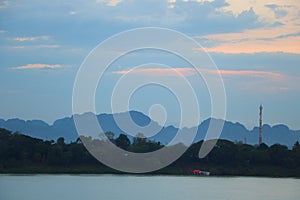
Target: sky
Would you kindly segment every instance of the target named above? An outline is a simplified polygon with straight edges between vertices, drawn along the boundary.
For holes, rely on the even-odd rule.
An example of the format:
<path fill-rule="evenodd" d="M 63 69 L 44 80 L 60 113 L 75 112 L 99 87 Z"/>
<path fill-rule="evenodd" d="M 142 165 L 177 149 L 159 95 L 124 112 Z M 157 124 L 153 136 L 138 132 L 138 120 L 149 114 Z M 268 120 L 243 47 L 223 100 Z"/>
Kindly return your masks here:
<path fill-rule="evenodd" d="M 258 125 L 258 108 L 261 103 L 264 107 L 263 122 L 271 125 L 286 124 L 292 129 L 300 129 L 300 0 L 142 0 L 55 0 L 51 1 L 31 0 L 0 0 L 0 118 L 41 119 L 51 124 L 54 120 L 72 115 L 72 94 L 77 72 L 87 55 L 101 42 L 114 35 L 134 28 L 159 27 L 178 31 L 192 38 L 202 46 L 218 69 L 223 80 L 226 94 L 226 120 L 243 123 L 249 130 Z M 141 50 L 125 56 L 114 62 L 99 84 L 96 95 L 96 113 L 111 113 L 111 94 L 118 80 L 136 66 L 149 63 L 159 63 L 163 65 L 146 65 L 142 68 L 131 71 L 131 75 L 138 79 L 155 78 L 167 79 L 176 82 L 179 73 L 190 81 L 199 101 L 201 121 L 211 116 L 211 101 L 203 80 L 199 78 L 190 64 L 169 53 L 156 50 Z M 187 127 L 196 125 L 192 118 L 180 119 L 180 101 L 166 88 L 150 85 L 135 91 L 128 102 L 130 110 L 138 110 L 150 115 L 161 124 L 166 120 L 166 125 L 173 124 L 177 126 L 181 119 Z M 191 51 L 201 51 L 201 49 L 192 49 Z M 115 113 L 125 111 L 116 109 Z M 214 74 L 214 70 L 207 73 Z"/>

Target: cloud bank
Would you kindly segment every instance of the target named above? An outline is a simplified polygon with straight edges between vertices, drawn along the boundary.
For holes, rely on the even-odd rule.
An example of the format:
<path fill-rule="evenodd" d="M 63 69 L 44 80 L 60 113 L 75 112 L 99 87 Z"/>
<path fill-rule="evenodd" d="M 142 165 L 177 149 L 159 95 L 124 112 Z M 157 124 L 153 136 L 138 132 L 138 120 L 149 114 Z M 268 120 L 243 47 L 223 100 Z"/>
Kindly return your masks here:
<path fill-rule="evenodd" d="M 50 65 L 52 64 L 27 64 L 27 65 L 12 67 L 12 69 L 19 70 L 34 69 L 53 69 L 60 68 L 63 66 L 59 64 Z"/>

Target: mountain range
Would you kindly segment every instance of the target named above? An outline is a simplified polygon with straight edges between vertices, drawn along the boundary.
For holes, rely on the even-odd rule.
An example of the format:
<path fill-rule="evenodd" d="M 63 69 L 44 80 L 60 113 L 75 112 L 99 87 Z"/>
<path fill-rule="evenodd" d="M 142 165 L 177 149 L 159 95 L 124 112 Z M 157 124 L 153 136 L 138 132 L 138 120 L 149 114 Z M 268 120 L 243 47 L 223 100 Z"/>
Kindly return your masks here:
<path fill-rule="evenodd" d="M 220 122 L 224 122 L 224 126 L 220 138 L 238 142 L 245 142 L 249 144 L 258 144 L 258 127 L 254 127 L 252 130 L 248 130 L 245 126 L 239 123 L 235 123 L 228 121 L 223 121 L 219 119 L 210 118 L 203 121 L 197 126 L 190 128 L 184 128 L 180 129 L 172 126 L 163 127 L 146 115 L 137 111 L 128 111 L 128 112 L 113 114 L 103 114 L 95 115 L 91 113 L 87 113 L 80 115 L 75 115 L 81 119 L 87 119 L 85 125 L 89 127 L 89 118 L 92 116 L 96 116 L 103 131 L 104 132 L 110 131 L 114 133 L 116 138 L 121 133 L 127 134 L 130 139 L 138 133 L 142 133 L 151 140 L 159 141 L 163 144 L 169 144 L 177 134 L 183 136 L 176 140 L 185 143 L 185 139 L 190 139 L 194 133 L 196 134 L 193 141 L 196 142 L 204 139 L 211 120 L 215 120 Z M 67 142 L 74 141 L 79 137 L 74 124 L 73 116 L 56 120 L 51 126 L 42 120 L 32 120 L 10 119 L 6 120 L 0 119 L 0 128 L 4 128 L 14 132 L 19 132 L 29 136 L 46 140 L 55 140 L 60 137 L 64 137 Z M 268 145 L 271 145 L 277 143 L 292 147 L 295 142 L 300 140 L 300 130 L 291 130 L 285 125 L 278 125 L 272 126 L 265 124 L 263 127 L 263 142 Z M 133 126 L 130 122 L 134 122 L 137 126 Z M 100 133 L 96 133 L 93 135 L 97 136 Z M 115 119 L 119 122 L 117 124 Z"/>

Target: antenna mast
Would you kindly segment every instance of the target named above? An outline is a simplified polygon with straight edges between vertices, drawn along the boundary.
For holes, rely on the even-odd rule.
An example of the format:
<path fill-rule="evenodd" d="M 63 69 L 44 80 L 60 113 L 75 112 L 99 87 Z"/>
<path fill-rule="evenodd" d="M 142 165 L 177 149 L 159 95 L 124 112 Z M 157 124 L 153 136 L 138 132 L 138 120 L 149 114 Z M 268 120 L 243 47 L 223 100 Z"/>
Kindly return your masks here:
<path fill-rule="evenodd" d="M 259 113 L 259 145 L 263 144 L 262 143 L 262 112 L 263 108 L 262 103 L 259 108 L 260 112 Z"/>

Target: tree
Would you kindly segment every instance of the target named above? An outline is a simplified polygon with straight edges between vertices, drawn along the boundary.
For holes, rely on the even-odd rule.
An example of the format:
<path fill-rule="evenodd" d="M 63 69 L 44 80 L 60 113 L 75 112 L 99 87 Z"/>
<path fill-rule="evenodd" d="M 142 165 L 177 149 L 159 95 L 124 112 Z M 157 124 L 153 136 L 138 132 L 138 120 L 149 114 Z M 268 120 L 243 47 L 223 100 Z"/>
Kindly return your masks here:
<path fill-rule="evenodd" d="M 296 141 L 296 142 L 293 147 L 293 151 L 300 151 L 300 146 L 299 141 Z"/>
<path fill-rule="evenodd" d="M 59 147 L 64 147 L 65 143 L 65 139 L 63 137 L 59 137 L 57 140 L 57 145 L 61 146 Z"/>
<path fill-rule="evenodd" d="M 62 160 L 63 162 L 63 152 L 62 147 L 56 144 L 50 148 L 48 152 L 48 163 L 51 164 L 55 165 L 59 165 L 63 163 Z"/>
<path fill-rule="evenodd" d="M 276 165 L 280 165 L 282 166 L 287 164 L 286 161 L 288 157 L 288 154 L 289 152 L 287 147 L 283 145 L 277 144 L 273 144 L 269 149 L 269 153 L 271 161 L 271 163 Z"/>
<path fill-rule="evenodd" d="M 116 139 L 115 140 L 116 145 L 121 148 L 125 150 L 129 150 L 128 149 L 130 145 L 131 144 L 129 139 L 128 138 L 125 134 L 120 134 L 118 138 Z"/>
<path fill-rule="evenodd" d="M 115 134 L 113 132 L 109 131 L 107 132 L 105 132 L 106 137 L 111 141 L 114 139 Z"/>
<path fill-rule="evenodd" d="M 141 133 L 138 133 L 133 139 L 133 145 L 137 146 L 145 144 L 147 141 L 147 139 L 145 135 Z"/>
<path fill-rule="evenodd" d="M 265 151 L 266 150 L 269 148 L 265 143 L 260 144 L 257 148 L 259 150 Z"/>
<path fill-rule="evenodd" d="M 293 148 L 292 153 L 293 151 L 293 155 L 292 159 L 294 163 L 294 165 L 300 167 L 300 145 L 298 140 L 294 145 Z"/>

